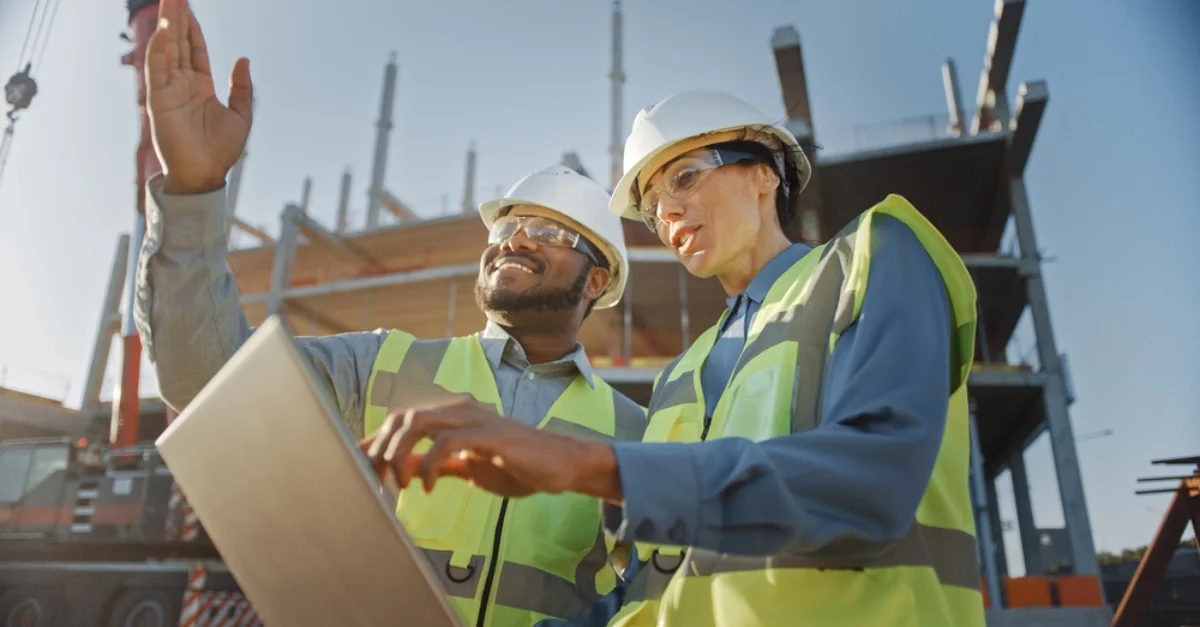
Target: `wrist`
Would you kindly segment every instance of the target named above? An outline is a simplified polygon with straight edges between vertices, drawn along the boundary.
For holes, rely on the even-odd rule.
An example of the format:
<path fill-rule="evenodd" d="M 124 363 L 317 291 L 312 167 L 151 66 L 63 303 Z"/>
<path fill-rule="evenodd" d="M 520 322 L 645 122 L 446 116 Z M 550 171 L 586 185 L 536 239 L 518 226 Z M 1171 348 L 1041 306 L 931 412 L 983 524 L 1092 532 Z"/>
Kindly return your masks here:
<path fill-rule="evenodd" d="M 607 443 L 590 441 L 580 443 L 575 485 L 573 491 L 600 498 L 608 502 L 618 504 L 623 501 L 623 491 L 621 485 L 619 469 L 615 454 Z"/>
<path fill-rule="evenodd" d="M 162 190 L 163 194 L 181 196 L 206 194 L 221 189 L 225 184 L 224 176 L 217 179 L 207 178 L 192 179 L 164 172 L 163 177 Z"/>

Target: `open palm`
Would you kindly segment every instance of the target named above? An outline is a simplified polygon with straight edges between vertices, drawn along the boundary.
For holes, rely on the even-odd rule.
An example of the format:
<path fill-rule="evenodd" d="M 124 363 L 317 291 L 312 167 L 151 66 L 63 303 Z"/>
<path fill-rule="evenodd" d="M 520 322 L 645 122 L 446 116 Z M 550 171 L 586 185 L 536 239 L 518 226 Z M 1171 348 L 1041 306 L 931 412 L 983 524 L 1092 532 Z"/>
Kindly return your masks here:
<path fill-rule="evenodd" d="M 248 59 L 242 58 L 236 62 L 231 77 L 227 107 L 216 98 L 209 56 L 200 25 L 184 0 L 161 0 L 159 26 L 149 42 L 146 64 L 147 100 L 154 144 L 166 176 L 167 192 L 172 193 L 200 193 L 219 188 L 224 182 L 226 174 L 242 153 L 252 123 L 252 88 Z"/>

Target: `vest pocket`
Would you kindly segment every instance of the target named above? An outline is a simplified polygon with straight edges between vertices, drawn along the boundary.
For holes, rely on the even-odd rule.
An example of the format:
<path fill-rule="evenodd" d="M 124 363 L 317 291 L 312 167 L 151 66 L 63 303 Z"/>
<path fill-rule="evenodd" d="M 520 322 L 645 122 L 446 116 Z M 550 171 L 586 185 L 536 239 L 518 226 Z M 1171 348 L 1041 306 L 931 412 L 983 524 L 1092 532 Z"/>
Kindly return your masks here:
<path fill-rule="evenodd" d="M 461 541 L 465 538 L 458 538 L 469 497 L 470 487 L 465 481 L 452 477 L 441 477 L 438 481 L 433 491 L 427 494 L 418 480 L 401 492 L 398 502 L 397 515 L 410 535 L 424 547 L 454 550 L 468 545 L 473 547 L 479 542 L 472 538 L 466 545 Z"/>
<path fill-rule="evenodd" d="M 782 433 L 789 433 L 791 413 L 790 400 L 792 387 L 785 376 L 790 377 L 793 370 L 789 363 L 788 367 L 766 366 L 744 377 L 729 393 L 728 401 L 718 406 L 710 437 L 743 437 L 755 441 L 761 441 Z M 737 419 L 729 420 L 728 414 L 731 407 L 737 407 Z"/>
<path fill-rule="evenodd" d="M 700 440 L 703 429 L 703 413 L 698 403 L 685 404 L 658 411 L 651 416 L 643 437 L 643 442 L 696 442 Z"/>
<path fill-rule="evenodd" d="M 553 568 L 563 577 L 573 573 L 578 563 L 596 544 L 600 528 L 601 503 L 593 497 L 575 493 L 537 494 L 520 500 L 520 515 L 512 521 L 530 543 L 529 550 L 538 557 L 530 563 Z"/>

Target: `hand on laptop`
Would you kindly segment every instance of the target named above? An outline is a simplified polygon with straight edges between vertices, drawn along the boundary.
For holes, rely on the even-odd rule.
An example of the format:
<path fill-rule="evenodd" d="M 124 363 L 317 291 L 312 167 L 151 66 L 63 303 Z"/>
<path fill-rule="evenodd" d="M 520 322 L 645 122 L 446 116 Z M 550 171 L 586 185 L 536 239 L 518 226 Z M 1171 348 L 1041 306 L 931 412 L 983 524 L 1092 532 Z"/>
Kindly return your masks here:
<path fill-rule="evenodd" d="M 621 499 L 621 488 L 614 455 L 606 443 L 589 442 L 537 429 L 499 415 L 492 406 L 469 398 L 432 407 L 392 413 L 374 436 L 362 442 L 361 446 L 380 474 L 392 473 L 399 488 L 406 488 L 412 479 L 419 477 L 426 491 L 432 490 L 439 476 L 456 476 L 467 480 L 476 486 L 502 496 L 519 497 L 537 493 L 580 492 L 618 503 Z M 425 454 L 414 453 L 413 448 L 425 437 L 434 442 Z"/>

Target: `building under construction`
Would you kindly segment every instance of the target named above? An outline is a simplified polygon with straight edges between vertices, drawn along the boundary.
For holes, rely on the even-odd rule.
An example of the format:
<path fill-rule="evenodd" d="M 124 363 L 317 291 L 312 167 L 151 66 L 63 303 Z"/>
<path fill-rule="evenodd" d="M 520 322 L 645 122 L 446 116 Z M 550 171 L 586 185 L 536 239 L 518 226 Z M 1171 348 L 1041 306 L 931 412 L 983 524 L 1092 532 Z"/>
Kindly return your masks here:
<path fill-rule="evenodd" d="M 827 155 L 813 149 L 821 135 L 811 110 L 799 32 L 790 27 L 778 28 L 770 39 L 789 127 L 805 146 L 815 166 L 791 237 L 825 241 L 861 212 L 893 192 L 905 197 L 938 227 L 967 263 L 978 288 L 979 318 L 976 363 L 969 381 L 974 437 L 972 488 L 980 549 L 980 581 L 990 608 L 989 625 L 1108 625 L 1111 616 L 1098 579 L 1099 572 L 1069 417 L 1071 394 L 1051 322 L 1024 174 L 1049 95 L 1042 81 L 1024 82 L 1010 90 L 1009 72 L 1025 1 L 997 0 L 975 100 L 964 104 L 953 61 L 942 66 L 948 112 L 886 141 L 868 141 L 849 152 Z M 423 339 L 470 334 L 483 328 L 486 320 L 474 302 L 473 288 L 487 235 L 473 206 L 475 148 L 467 155 L 462 213 L 423 220 L 384 185 L 396 74 L 395 58 L 387 64 L 364 226 L 349 225 L 351 178 L 343 174 L 336 224 L 324 226 L 309 214 L 308 183 L 300 201 L 284 207 L 276 235 L 239 220 L 236 211 L 241 164 L 230 174 L 227 225 L 256 239 L 255 245 L 230 251 L 228 258 L 252 326 L 275 314 L 283 315 L 297 334 L 322 335 L 376 328 L 400 328 Z M 720 317 L 726 297 L 717 281 L 695 279 L 641 224 L 624 223 L 632 271 L 621 305 L 591 313 L 579 336 L 599 375 L 641 403 L 647 403 L 654 375 Z M 112 419 L 113 428 L 132 432 L 112 441 L 143 442 L 154 438 L 168 419 L 160 402 L 144 400 L 132 409 L 98 401 L 110 342 L 121 326 L 120 302 L 130 266 L 129 245 L 138 239 L 125 237 L 119 246 L 81 415 L 96 424 Z M 1051 576 L 1043 565 L 1023 457 L 1026 447 L 1045 432 L 1051 440 L 1071 559 Z M 1011 473 L 1026 574 L 1008 577 L 995 489 L 995 478 L 1006 469 Z M 623 137 L 621 14 L 618 3 L 613 14 L 612 116 L 609 185 L 620 175 Z M 1026 311 L 1036 336 L 1036 366 L 1008 362 L 1006 349 Z M 1017 247 L 1002 252 L 1001 242 L 1014 233 Z M 583 165 L 569 152 L 563 162 L 582 171 Z"/>
<path fill-rule="evenodd" d="M 819 137 L 811 111 L 799 34 L 791 27 L 777 29 L 771 40 L 789 127 L 801 139 L 814 162 L 814 176 L 801 199 L 801 217 L 792 236 L 825 242 L 858 214 L 894 192 L 907 198 L 943 232 L 965 261 L 977 283 L 980 319 L 975 368 L 969 382 L 977 438 L 974 490 L 986 590 L 992 604 L 1037 605 L 1056 596 L 1060 605 L 1101 604 L 1097 562 L 1068 412 L 1071 399 L 1060 353 L 1056 346 L 1023 175 L 1048 98 L 1046 83 L 1033 80 L 1009 90 L 1009 71 L 1024 6 L 1022 1 L 998 0 L 975 102 L 964 105 L 953 61 L 943 65 L 949 123 L 916 128 L 899 138 L 828 157 L 813 149 Z M 307 214 L 305 202 L 284 209 L 278 237 L 253 248 L 234 251 L 228 257 L 252 325 L 272 314 L 283 314 L 299 334 L 326 334 L 383 327 L 401 328 L 424 339 L 469 334 L 482 328 L 486 320 L 474 303 L 473 288 L 486 235 L 471 202 L 465 202 L 464 214 L 421 221 L 383 187 L 381 162 L 386 159 L 395 65 L 387 66 L 374 170 L 365 229 L 347 229 L 344 199 L 336 228 L 325 228 Z M 599 375 L 640 402 L 647 403 L 653 376 L 720 317 L 726 296 L 717 281 L 696 279 L 640 224 L 625 222 L 632 269 L 622 305 L 591 313 L 580 337 Z M 1023 458 L 1026 447 L 1044 432 L 1050 436 L 1070 547 L 1071 563 L 1055 565 L 1073 577 L 1008 579 L 994 484 L 1005 468 L 1012 476 L 1027 575 L 1044 575 Z M 621 14 L 618 6 L 613 15 L 611 186 L 621 172 L 622 118 Z M 1007 363 L 1005 350 L 1026 310 L 1036 333 L 1037 367 Z M 465 199 L 472 198 L 474 151 L 467 158 Z M 1017 250 L 1000 252 L 1008 232 L 1016 233 Z M 379 226 L 382 210 L 397 218 L 388 226 Z M 344 178 L 342 199 L 349 196 Z"/>

